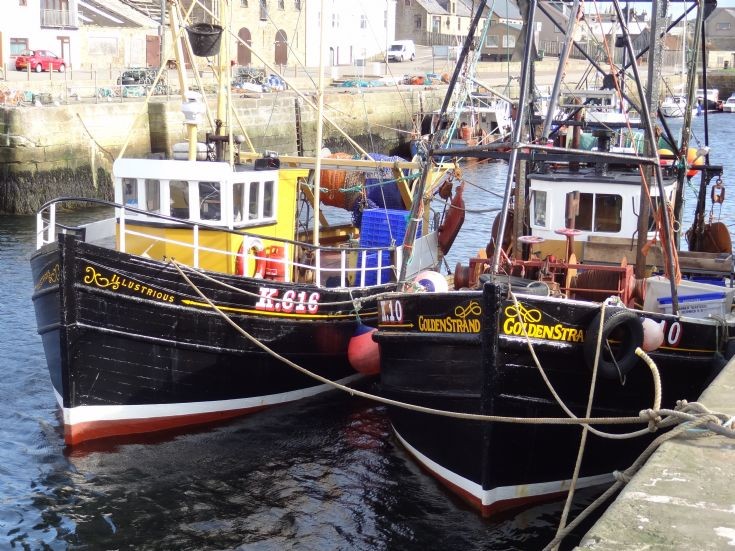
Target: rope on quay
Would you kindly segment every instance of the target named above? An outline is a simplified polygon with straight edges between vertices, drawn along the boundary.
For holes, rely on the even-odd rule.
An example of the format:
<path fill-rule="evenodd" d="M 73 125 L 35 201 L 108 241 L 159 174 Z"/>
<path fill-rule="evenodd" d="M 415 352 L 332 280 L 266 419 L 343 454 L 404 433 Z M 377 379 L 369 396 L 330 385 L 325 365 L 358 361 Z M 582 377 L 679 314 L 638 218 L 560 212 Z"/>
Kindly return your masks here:
<path fill-rule="evenodd" d="M 486 415 L 441 410 L 394 400 L 348 387 L 312 372 L 274 351 L 239 326 L 225 313 L 210 300 L 190 279 L 181 269 L 179 263 L 172 259 L 171 262 L 188 285 L 237 332 L 264 351 L 280 361 L 302 373 L 322 383 L 356 396 L 375 401 L 387 405 L 405 408 L 418 412 L 468 420 L 522 424 L 568 425 L 589 424 L 619 424 L 650 423 L 652 418 L 651 411 L 654 416 L 682 415 L 679 411 L 665 410 L 656 411 L 650 410 L 643 410 L 638 416 L 620 417 L 582 418 L 577 417 L 541 418 L 528 418 Z M 667 418 L 660 423 L 656 423 L 655 426 L 666 426 Z M 688 414 L 687 420 L 698 417 L 694 414 Z M 717 413 L 717 420 L 728 417 Z"/>
<path fill-rule="evenodd" d="M 562 530 L 560 530 L 552 541 L 544 547 L 544 551 L 550 551 L 554 548 L 587 517 L 631 480 L 657 448 L 664 442 L 678 437 L 687 438 L 693 438 L 710 435 L 713 433 L 735 439 L 735 432 L 732 428 L 732 418 L 726 415 L 712 412 L 699 402 L 688 403 L 685 399 L 677 402 L 676 410 L 662 409 L 655 413 L 670 416 L 677 419 L 680 424 L 669 431 L 661 434 L 653 440 L 629 468 L 623 471 L 614 471 L 615 482 L 600 496 Z M 699 429 L 703 425 L 705 430 Z"/>

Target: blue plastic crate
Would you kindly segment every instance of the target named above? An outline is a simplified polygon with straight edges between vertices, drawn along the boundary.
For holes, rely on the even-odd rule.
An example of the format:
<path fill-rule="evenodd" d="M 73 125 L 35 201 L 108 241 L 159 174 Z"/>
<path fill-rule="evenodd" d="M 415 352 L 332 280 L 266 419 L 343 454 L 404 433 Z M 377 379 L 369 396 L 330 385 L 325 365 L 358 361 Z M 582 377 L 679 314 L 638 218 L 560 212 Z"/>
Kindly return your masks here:
<path fill-rule="evenodd" d="M 383 284 L 390 282 L 394 279 L 393 274 L 393 269 L 389 267 L 391 263 L 390 251 L 385 250 L 383 251 L 368 251 L 366 254 L 365 265 L 366 269 L 364 283 L 368 286 L 378 284 L 378 271 L 381 275 L 381 279 L 380 283 Z M 355 279 L 355 284 L 360 286 L 361 282 L 362 271 L 357 271 Z M 381 270 L 369 269 L 378 267 L 378 255 L 382 254 L 381 266 Z M 362 254 L 359 254 L 357 267 L 362 269 Z"/>
<path fill-rule="evenodd" d="M 361 247 L 375 247 L 390 246 L 393 240 L 399 246 L 402 242 L 404 237 L 409 215 L 409 211 L 404 210 L 386 209 L 368 209 L 363 212 L 361 226 L 359 243 Z M 417 237 L 421 235 L 421 222 L 418 223 L 417 230 Z"/>

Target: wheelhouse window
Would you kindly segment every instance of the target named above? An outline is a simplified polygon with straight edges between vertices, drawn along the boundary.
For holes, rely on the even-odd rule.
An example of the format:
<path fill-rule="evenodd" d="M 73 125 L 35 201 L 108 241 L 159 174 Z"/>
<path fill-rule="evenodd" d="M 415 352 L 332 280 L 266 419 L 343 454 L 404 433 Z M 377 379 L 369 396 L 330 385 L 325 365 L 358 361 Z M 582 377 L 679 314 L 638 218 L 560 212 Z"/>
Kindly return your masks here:
<path fill-rule="evenodd" d="M 237 183 L 233 184 L 233 217 L 234 223 L 260 223 L 272 221 L 275 217 L 276 201 L 276 186 L 273 180 L 266 181 L 253 181 L 246 183 Z"/>
<path fill-rule="evenodd" d="M 199 206 L 200 204 L 199 214 L 201 220 L 221 220 L 221 191 L 219 182 L 208 182 L 204 181 L 198 183 L 199 189 Z"/>
<path fill-rule="evenodd" d="M 188 219 L 190 217 L 189 198 L 189 185 L 187 181 L 175 180 L 171 180 L 169 184 L 170 198 L 170 214 L 175 217 Z"/>
<path fill-rule="evenodd" d="M 620 232 L 622 225 L 622 209 L 623 199 L 621 195 L 582 193 L 575 192 L 567 195 L 566 220 L 574 220 L 573 228 L 585 231 Z"/>
<path fill-rule="evenodd" d="M 547 201 L 547 192 L 537 190 L 533 192 L 533 222 L 535 226 L 547 227 L 547 213 L 546 209 Z"/>
<path fill-rule="evenodd" d="M 622 201 L 622 197 L 618 195 L 606 194 L 595 194 L 595 217 L 594 221 L 595 231 L 610 232 L 619 232 L 621 229 Z"/>
<path fill-rule="evenodd" d="M 138 184 L 137 179 L 133 178 L 122 178 L 122 189 L 123 193 L 122 202 L 124 205 L 136 207 L 138 206 Z"/>
<path fill-rule="evenodd" d="M 150 212 L 155 212 L 160 213 L 160 181 L 152 179 L 145 179 L 145 209 Z"/>

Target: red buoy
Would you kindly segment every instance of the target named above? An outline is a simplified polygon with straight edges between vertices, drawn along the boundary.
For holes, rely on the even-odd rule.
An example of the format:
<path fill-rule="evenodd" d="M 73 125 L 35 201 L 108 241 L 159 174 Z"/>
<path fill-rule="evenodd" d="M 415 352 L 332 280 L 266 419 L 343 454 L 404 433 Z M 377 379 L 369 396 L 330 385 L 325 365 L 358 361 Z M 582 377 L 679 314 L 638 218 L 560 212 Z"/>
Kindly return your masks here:
<path fill-rule="evenodd" d="M 348 360 L 351 366 L 358 372 L 365 375 L 375 375 L 379 373 L 380 369 L 380 364 L 379 345 L 371 338 L 376 329 L 363 324 L 359 323 L 356 329 L 355 335 L 351 338 L 348 347 Z"/>

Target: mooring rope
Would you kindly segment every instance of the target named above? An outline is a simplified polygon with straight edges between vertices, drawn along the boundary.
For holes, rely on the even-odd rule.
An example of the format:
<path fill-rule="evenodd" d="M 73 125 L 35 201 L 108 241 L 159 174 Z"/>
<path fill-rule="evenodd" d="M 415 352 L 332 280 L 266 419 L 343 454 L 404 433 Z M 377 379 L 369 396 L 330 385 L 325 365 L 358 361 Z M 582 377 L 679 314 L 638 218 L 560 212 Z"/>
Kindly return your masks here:
<path fill-rule="evenodd" d="M 584 520 L 601 505 L 631 480 L 634 474 L 638 472 L 645 462 L 662 443 L 677 437 L 692 438 L 691 432 L 701 425 L 706 425 L 706 432 L 711 432 L 735 439 L 735 431 L 725 426 L 722 422 L 722 414 L 713 413 L 700 403 L 689 403 L 680 400 L 677 404 L 677 408 L 682 407 L 681 412 L 677 409 L 671 413 L 688 419 L 669 431 L 661 434 L 651 442 L 629 468 L 623 471 L 615 471 L 613 474 L 616 480 L 611 486 L 561 531 L 554 538 L 544 549 L 544 551 L 551 551 Z M 690 415 L 683 410 L 691 408 L 697 410 L 697 415 Z M 660 410 L 659 413 L 665 414 L 671 410 Z"/>
<path fill-rule="evenodd" d="M 500 422 L 518 424 L 575 425 L 588 424 L 623 424 L 646 423 L 653 427 L 671 426 L 676 423 L 675 417 L 687 422 L 699 419 L 699 415 L 678 410 L 662 409 L 657 410 L 649 409 L 640 411 L 638 416 L 586 418 L 575 417 L 527 418 L 476 414 L 441 410 L 395 400 L 358 390 L 336 382 L 312 372 L 279 354 L 241 328 L 224 312 L 211 301 L 181 269 L 180 264 L 172 259 L 171 262 L 188 285 L 235 330 L 264 351 L 280 361 L 302 373 L 322 383 L 354 395 L 388 405 L 400 407 L 419 412 L 461 419 L 490 422 Z M 692 411 L 695 405 L 708 415 L 715 415 L 717 421 L 708 424 L 708 430 L 733 437 L 735 433 L 730 427 L 724 428 L 723 424 L 731 419 L 725 414 L 714 414 L 700 404 L 695 403 L 689 404 L 684 401 L 679 403 L 685 404 Z M 664 420 L 659 422 L 655 421 L 660 417 Z"/>
<path fill-rule="evenodd" d="M 526 339 L 529 351 L 534 361 L 535 365 L 548 389 L 557 403 L 568 416 L 573 419 L 582 419 L 577 417 L 565 403 L 556 390 L 547 375 L 537 356 L 532 342 L 526 330 L 525 322 L 521 326 Z M 589 431 L 596 435 L 604 438 L 621 440 L 628 439 L 644 435 L 652 431 L 650 421 L 649 428 L 627 433 L 612 433 L 601 431 L 593 427 L 588 427 Z M 651 370 L 653 375 L 654 387 L 654 402 L 652 410 L 657 410 L 660 406 L 661 393 L 660 390 L 660 377 L 654 362 L 649 357 L 646 363 Z M 595 369 L 597 365 L 601 343 L 601 339 L 602 331 L 599 331 L 598 336 L 597 348 L 595 358 Z M 514 302 L 517 309 L 520 305 L 515 294 L 509 291 L 510 297 Z M 648 357 L 639 347 L 635 352 L 642 357 Z M 604 303 L 601 316 L 601 324 L 604 319 Z"/>
<path fill-rule="evenodd" d="M 543 550 L 548 551 L 553 549 L 586 518 L 630 480 L 661 443 L 677 437 L 697 438 L 714 434 L 735 438 L 734 417 L 710 411 L 706 406 L 697 402 L 690 403 L 685 400 L 677 401 L 675 409 L 660 409 L 660 378 L 654 362 L 638 347 L 635 352 L 648 364 L 654 376 L 655 395 L 654 400 L 655 409 L 642 410 L 637 417 L 614 417 L 590 418 L 593 391 L 591 389 L 585 418 L 575 417 L 549 383 L 530 342 L 531 353 L 550 390 L 569 417 L 561 418 L 525 418 L 474 414 L 440 410 L 399 401 L 357 390 L 312 372 L 279 354 L 241 328 L 203 293 L 182 270 L 179 263 L 172 259 L 172 263 L 180 275 L 194 291 L 234 329 L 251 342 L 273 357 L 302 373 L 322 383 L 347 393 L 384 404 L 423 413 L 468 420 L 522 424 L 566 425 L 581 424 L 584 429 L 572 487 L 575 487 L 587 432 L 599 432 L 589 424 L 628 424 L 642 422 L 648 423 L 648 429 L 625 435 L 601 433 L 606 438 L 630 437 L 677 424 L 679 425 L 654 439 L 627 470 L 613 472 L 616 482 L 563 529 L 561 524 L 555 537 Z M 602 342 L 600 329 L 598 337 L 592 381 L 594 386 Z M 604 323 L 604 303 L 600 323 Z M 517 307 L 517 298 L 511 293 Z M 197 272 L 201 276 L 209 277 L 204 274 Z"/>
<path fill-rule="evenodd" d="M 442 410 L 399 401 L 358 390 L 324 377 L 301 366 L 274 351 L 239 326 L 201 291 L 181 269 L 179 263 L 172 259 L 171 262 L 184 280 L 196 293 L 236 331 L 262 350 L 280 361 L 302 373 L 320 382 L 353 395 L 358 396 L 387 405 L 399 407 L 419 412 L 467 420 L 521 424 L 574 425 L 587 423 L 604 424 L 627 424 L 649 422 L 649 414 L 628 417 L 572 418 L 567 417 L 551 418 L 525 418 L 477 414 Z"/>

